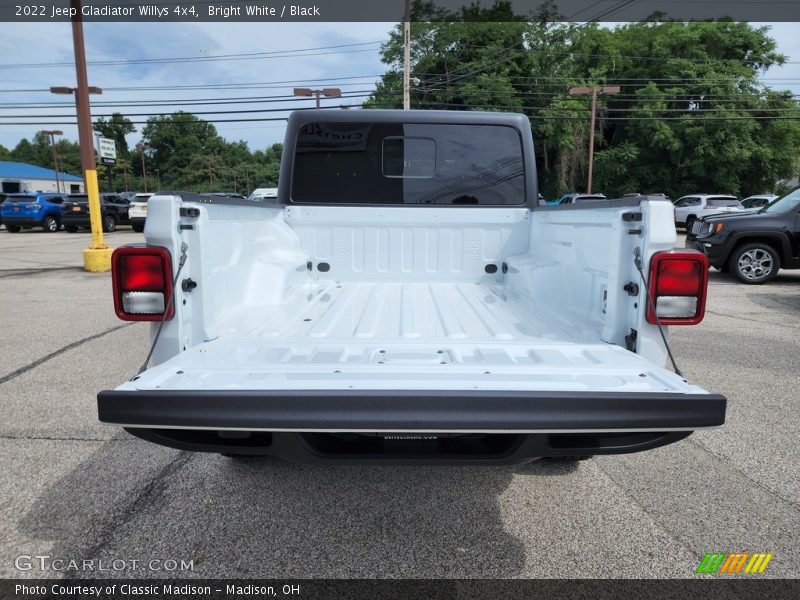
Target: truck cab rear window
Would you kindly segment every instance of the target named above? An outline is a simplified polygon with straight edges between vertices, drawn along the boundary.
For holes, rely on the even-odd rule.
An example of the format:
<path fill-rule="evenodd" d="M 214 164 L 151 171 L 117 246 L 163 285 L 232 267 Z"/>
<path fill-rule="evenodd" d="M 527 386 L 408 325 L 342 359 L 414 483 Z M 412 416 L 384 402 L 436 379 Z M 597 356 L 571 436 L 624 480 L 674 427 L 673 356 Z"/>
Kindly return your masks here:
<path fill-rule="evenodd" d="M 294 159 L 291 196 L 293 202 L 323 204 L 521 205 L 525 202 L 523 153 L 520 136 L 516 130 L 508 126 L 381 123 L 320 123 L 305 124 L 298 133 Z"/>

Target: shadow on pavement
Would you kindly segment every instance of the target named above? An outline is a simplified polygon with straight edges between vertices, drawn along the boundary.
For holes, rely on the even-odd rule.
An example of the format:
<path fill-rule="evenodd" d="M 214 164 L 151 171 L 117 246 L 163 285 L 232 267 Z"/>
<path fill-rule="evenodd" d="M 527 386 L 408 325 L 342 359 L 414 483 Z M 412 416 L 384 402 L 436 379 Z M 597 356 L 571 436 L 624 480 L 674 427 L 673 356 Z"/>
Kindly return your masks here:
<path fill-rule="evenodd" d="M 77 559 L 140 559 L 167 558 L 194 560 L 194 571 L 169 576 L 221 577 L 514 577 L 522 571 L 525 557 L 522 543 L 504 530 L 499 501 L 514 476 L 567 475 L 577 468 L 576 463 L 542 461 L 516 466 L 469 467 L 463 466 L 327 466 L 292 464 L 275 458 L 233 459 L 216 455 L 182 453 L 122 437 L 104 445 L 77 468 L 53 486 L 20 521 L 19 529 L 29 537 L 56 542 L 52 555 Z M 144 577 L 168 574 L 130 570 L 106 573 L 102 576 Z"/>

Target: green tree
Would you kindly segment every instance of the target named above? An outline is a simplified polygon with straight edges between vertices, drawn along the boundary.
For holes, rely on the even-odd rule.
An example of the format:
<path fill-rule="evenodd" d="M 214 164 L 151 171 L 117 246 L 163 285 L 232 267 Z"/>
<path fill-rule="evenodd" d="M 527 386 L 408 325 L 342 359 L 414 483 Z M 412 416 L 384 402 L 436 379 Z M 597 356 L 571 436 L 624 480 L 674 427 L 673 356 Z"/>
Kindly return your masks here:
<path fill-rule="evenodd" d="M 178 111 L 170 115 L 150 118 L 142 131 L 142 141 L 150 146 L 147 155 L 147 171 L 157 168 L 161 171 L 162 187 L 185 187 L 193 189 L 202 184 L 203 178 L 198 176 L 197 157 L 204 156 L 219 156 L 226 143 L 218 134 L 214 126 L 192 114 L 182 111 Z M 141 175 L 141 160 L 133 161 L 134 169 Z"/>
<path fill-rule="evenodd" d="M 31 164 L 51 169 L 54 168 L 51 141 L 50 137 L 39 132 L 34 137 L 32 141 L 24 138 L 10 151 L 7 160 Z M 79 144 L 62 138 L 56 142 L 56 152 L 59 164 L 59 170 L 72 174 L 81 175 Z"/>
<path fill-rule="evenodd" d="M 23 138 L 14 148 L 11 153 L 12 157 L 12 160 L 24 163 L 41 165 L 41 160 L 35 146 L 27 138 Z"/>
<path fill-rule="evenodd" d="M 606 118 L 598 132 L 597 180 L 609 193 L 664 191 L 673 196 L 699 191 L 747 194 L 771 190 L 778 180 L 791 176 L 800 147 L 800 110 L 790 94 L 766 90 L 758 78 L 765 69 L 785 62 L 767 28 L 725 21 L 683 23 L 657 21 L 625 25 L 612 30 L 592 26 L 576 31 L 574 75 L 585 74 L 587 83 L 622 82 L 621 95 L 604 100 Z M 618 160 L 630 161 L 627 176 L 620 172 Z"/>
<path fill-rule="evenodd" d="M 456 14 L 440 14 L 419 1 L 414 9 L 431 16 L 430 21 L 412 24 L 412 108 L 517 111 L 529 115 L 535 138 L 540 187 L 546 196 L 585 190 L 588 161 L 589 97 L 568 95 L 572 86 L 622 85 L 620 95 L 600 97 L 595 147 L 595 190 L 618 196 L 626 192 L 665 192 L 674 196 L 699 190 L 744 194 L 771 189 L 777 181 L 795 176 L 800 148 L 800 112 L 790 93 L 767 90 L 758 80 L 763 71 L 784 61 L 766 27 L 725 21 L 684 23 L 651 21 L 609 28 L 594 24 L 582 26 L 553 22 L 552 7 L 546 6 L 528 21 L 515 20 L 507 2 L 497 2 L 487 9 L 474 5 Z M 382 49 L 382 59 L 389 67 L 364 107 L 401 107 L 402 92 L 402 31 L 398 26 Z"/>
<path fill-rule="evenodd" d="M 283 145 L 279 143 L 275 143 L 263 151 L 256 151 L 253 156 L 253 189 L 261 187 L 276 187 L 278 182 Z"/>

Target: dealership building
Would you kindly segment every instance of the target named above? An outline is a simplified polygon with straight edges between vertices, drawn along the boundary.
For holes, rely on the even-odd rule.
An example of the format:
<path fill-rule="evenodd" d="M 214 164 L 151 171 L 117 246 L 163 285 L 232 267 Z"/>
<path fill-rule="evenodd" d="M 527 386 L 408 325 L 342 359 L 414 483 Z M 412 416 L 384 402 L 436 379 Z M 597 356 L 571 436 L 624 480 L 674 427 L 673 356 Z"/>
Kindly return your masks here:
<path fill-rule="evenodd" d="M 0 161 L 0 193 L 50 192 L 81 193 L 85 191 L 83 179 L 77 176 L 25 163 L 5 161 Z"/>

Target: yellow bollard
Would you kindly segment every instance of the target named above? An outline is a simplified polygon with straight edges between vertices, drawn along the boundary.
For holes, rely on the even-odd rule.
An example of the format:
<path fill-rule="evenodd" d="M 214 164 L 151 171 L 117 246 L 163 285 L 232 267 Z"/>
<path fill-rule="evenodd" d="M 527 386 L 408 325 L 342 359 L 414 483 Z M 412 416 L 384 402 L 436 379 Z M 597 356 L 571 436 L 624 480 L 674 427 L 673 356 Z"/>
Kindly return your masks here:
<path fill-rule="evenodd" d="M 105 244 L 103 238 L 101 211 L 97 173 L 96 169 L 86 169 L 85 178 L 88 201 L 92 239 L 92 243 L 83 251 L 84 269 L 91 272 L 108 272 L 111 268 L 111 257 L 113 249 Z"/>

